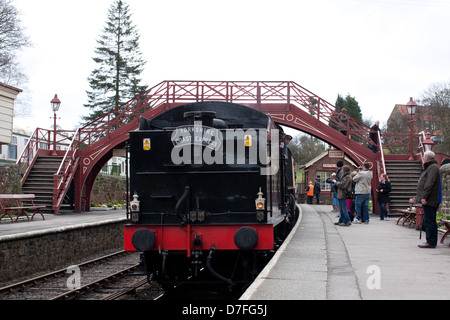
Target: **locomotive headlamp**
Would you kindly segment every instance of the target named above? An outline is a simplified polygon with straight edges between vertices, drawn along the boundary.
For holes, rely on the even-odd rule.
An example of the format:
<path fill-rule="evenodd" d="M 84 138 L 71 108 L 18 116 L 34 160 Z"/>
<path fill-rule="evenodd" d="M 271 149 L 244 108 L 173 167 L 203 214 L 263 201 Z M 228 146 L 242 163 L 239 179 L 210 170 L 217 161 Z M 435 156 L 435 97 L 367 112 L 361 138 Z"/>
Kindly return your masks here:
<path fill-rule="evenodd" d="M 133 196 L 133 200 L 130 202 L 131 212 L 131 218 L 133 222 L 138 222 L 139 218 L 140 202 L 138 199 L 138 194 L 137 196 L 136 191 Z"/>
<path fill-rule="evenodd" d="M 263 194 L 260 187 L 258 194 L 257 193 L 258 198 L 255 201 L 256 208 L 257 212 L 257 219 L 258 221 L 262 221 L 264 218 L 265 199 L 264 197 L 263 199 Z"/>

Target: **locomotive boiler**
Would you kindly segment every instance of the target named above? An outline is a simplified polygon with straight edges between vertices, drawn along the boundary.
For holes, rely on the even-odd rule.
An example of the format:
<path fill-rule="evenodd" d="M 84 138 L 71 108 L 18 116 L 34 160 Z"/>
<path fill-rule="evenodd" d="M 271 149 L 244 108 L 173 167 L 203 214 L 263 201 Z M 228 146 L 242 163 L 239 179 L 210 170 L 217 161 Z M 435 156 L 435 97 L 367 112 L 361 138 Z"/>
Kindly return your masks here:
<path fill-rule="evenodd" d="M 130 190 L 129 221 L 124 228 L 124 248 L 128 251 L 141 251 L 141 271 L 154 276 L 166 289 L 195 276 L 205 268 L 213 278 L 231 285 L 251 282 L 271 256 L 279 241 L 287 235 L 298 217 L 294 196 L 293 160 L 284 140 L 285 136 L 281 127 L 274 122 L 271 117 L 254 109 L 242 105 L 222 102 L 198 102 L 184 105 L 168 110 L 152 119 L 141 118 L 138 130 L 129 133 L 130 172 L 129 177 Z"/>

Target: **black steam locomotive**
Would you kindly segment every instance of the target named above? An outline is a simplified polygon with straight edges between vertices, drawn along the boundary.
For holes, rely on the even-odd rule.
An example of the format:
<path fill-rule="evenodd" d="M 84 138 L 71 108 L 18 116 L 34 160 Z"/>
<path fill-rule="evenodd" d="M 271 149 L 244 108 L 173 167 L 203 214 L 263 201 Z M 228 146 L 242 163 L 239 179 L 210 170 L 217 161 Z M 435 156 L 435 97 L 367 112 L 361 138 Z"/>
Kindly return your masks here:
<path fill-rule="evenodd" d="M 229 284 L 235 284 L 252 281 L 278 244 L 276 242 L 287 235 L 299 216 L 294 197 L 293 163 L 291 154 L 284 141 L 285 135 L 280 127 L 270 117 L 256 110 L 242 105 L 222 102 L 200 102 L 180 106 L 169 110 L 150 120 L 141 117 L 138 131 L 130 132 L 129 148 L 130 158 L 130 195 L 134 198 L 130 201 L 129 212 L 130 221 L 124 228 L 124 250 L 141 252 L 141 266 L 144 273 L 151 274 L 167 288 L 194 276 L 202 269 L 206 268 L 212 276 Z"/>

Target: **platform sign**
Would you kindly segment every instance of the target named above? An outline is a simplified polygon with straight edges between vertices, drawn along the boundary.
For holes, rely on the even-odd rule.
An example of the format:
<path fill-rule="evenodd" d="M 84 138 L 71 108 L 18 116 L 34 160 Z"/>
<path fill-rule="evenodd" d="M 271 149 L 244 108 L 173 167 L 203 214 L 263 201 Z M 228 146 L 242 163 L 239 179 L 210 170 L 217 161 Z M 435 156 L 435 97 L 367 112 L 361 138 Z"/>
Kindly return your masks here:
<path fill-rule="evenodd" d="M 344 158 L 345 154 L 343 151 L 339 150 L 330 150 L 329 153 L 329 157 L 332 158 Z"/>
<path fill-rule="evenodd" d="M 151 142 L 150 138 L 147 138 L 143 139 L 143 150 L 145 151 L 149 151 L 151 148 Z"/>

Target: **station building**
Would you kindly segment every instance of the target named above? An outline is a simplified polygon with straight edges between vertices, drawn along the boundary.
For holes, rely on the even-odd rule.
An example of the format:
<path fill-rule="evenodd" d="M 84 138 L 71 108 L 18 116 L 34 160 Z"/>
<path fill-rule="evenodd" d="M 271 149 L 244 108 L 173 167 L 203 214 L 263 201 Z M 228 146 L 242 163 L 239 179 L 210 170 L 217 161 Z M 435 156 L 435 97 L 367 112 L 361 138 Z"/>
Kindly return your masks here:
<path fill-rule="evenodd" d="M 349 166 L 351 171 L 354 171 L 358 166 L 340 150 L 332 147 L 305 164 L 296 167 L 296 180 L 297 202 L 302 203 L 306 203 L 306 187 L 310 181 L 315 182 L 315 178 L 319 176 L 319 179 L 321 190 L 320 204 L 332 204 L 332 195 L 330 191 L 330 184 L 325 182 L 329 177 L 338 170 L 337 165 L 337 161 L 343 161 L 344 165 Z"/>

